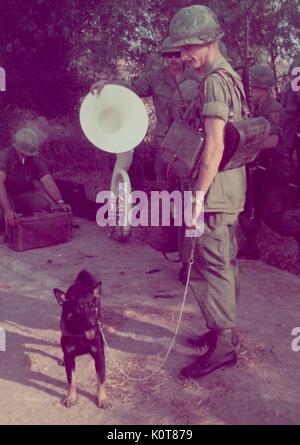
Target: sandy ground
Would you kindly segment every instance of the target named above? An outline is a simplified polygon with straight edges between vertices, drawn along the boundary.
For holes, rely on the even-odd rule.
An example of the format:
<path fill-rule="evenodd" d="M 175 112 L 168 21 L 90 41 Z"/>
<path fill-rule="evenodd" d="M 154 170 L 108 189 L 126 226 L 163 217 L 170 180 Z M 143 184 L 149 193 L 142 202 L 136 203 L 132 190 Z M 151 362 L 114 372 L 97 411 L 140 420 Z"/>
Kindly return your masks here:
<path fill-rule="evenodd" d="M 200 380 L 181 381 L 178 377 L 179 368 L 193 360 L 196 351 L 184 346 L 184 337 L 189 334 L 201 332 L 205 327 L 191 295 L 189 295 L 179 333 L 172 351 L 165 363 L 160 366 L 173 337 L 183 296 L 183 286 L 177 282 L 178 265 L 167 263 L 160 254 L 141 244 L 135 237 L 123 245 L 109 239 L 105 230 L 99 228 L 93 223 L 78 219 L 72 242 L 62 245 L 20 253 L 13 252 L 5 245 L 0 246 L 1 259 L 0 270 L 0 326 L 7 331 L 7 352 L 0 352 L 0 424 L 201 424 L 300 424 L 300 354 L 291 350 L 291 329 L 300 325 L 300 278 L 259 262 L 240 261 L 242 290 L 239 305 L 239 362 L 236 367 L 218 371 Z M 102 307 L 105 331 L 110 348 L 107 352 L 107 392 L 112 405 L 110 410 L 103 411 L 96 407 L 96 381 L 92 360 L 88 356 L 77 358 L 78 405 L 67 410 L 62 404 L 67 388 L 64 368 L 58 364 L 61 358 L 59 324 L 60 310 L 51 291 L 55 287 L 66 288 L 82 268 L 90 270 L 103 281 Z M 175 296 L 171 299 L 154 299 L 154 292 L 169 289 Z M 157 268 L 156 273 L 146 273 Z M 129 380 L 122 372 L 129 375 Z"/>

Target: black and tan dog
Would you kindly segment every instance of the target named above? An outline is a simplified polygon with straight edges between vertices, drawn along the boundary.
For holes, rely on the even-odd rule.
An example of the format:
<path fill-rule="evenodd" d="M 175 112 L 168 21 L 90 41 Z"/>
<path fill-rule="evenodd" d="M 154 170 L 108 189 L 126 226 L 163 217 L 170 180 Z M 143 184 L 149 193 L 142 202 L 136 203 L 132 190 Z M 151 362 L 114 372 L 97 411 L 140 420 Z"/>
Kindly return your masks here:
<path fill-rule="evenodd" d="M 69 388 L 68 395 L 65 401 L 65 406 L 70 407 L 76 403 L 77 397 L 75 378 L 75 358 L 85 354 L 89 354 L 94 358 L 97 380 L 97 399 L 99 408 L 107 408 L 109 405 L 107 401 L 105 390 L 105 365 L 104 344 L 101 332 L 101 307 L 100 303 L 101 285 L 101 281 L 97 282 L 91 274 L 87 270 L 82 270 L 78 275 L 74 283 L 64 292 L 58 289 L 54 289 L 54 294 L 58 303 L 62 308 L 61 320 L 60 324 L 61 330 L 61 345 L 64 356 L 64 362 Z"/>

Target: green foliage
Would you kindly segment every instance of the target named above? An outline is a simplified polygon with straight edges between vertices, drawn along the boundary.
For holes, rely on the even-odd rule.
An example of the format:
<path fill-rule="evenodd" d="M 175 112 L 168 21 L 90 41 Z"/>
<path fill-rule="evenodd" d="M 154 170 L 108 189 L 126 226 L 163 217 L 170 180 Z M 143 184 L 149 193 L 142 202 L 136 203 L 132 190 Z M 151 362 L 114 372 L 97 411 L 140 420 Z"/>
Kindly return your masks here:
<path fill-rule="evenodd" d="M 29 108 L 50 117 L 77 113 L 81 96 L 86 93 L 91 83 L 101 75 L 108 72 L 114 75 L 120 61 L 130 62 L 130 71 L 143 72 L 149 69 L 159 58 L 159 45 L 168 32 L 168 26 L 170 19 L 178 9 L 198 2 L 181 0 L 39 0 L 1 0 L 0 5 L 0 65 L 4 66 L 7 72 L 7 92 L 0 97 L 3 106 L 15 106 Z M 250 45 L 255 53 L 257 62 L 270 61 L 275 64 L 281 57 L 289 61 L 299 47 L 299 8 L 294 0 L 228 0 L 221 2 L 217 0 L 204 0 L 198 3 L 209 5 L 217 14 L 225 33 L 224 41 L 228 47 L 242 57 L 244 53 L 245 16 L 250 18 Z"/>

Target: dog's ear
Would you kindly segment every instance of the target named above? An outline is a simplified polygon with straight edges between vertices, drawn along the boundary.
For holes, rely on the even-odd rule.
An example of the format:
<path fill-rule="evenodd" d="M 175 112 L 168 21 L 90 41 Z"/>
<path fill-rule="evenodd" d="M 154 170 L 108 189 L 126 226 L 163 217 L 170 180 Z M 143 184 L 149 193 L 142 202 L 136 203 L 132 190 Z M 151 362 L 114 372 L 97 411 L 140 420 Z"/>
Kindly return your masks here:
<path fill-rule="evenodd" d="M 94 297 L 99 298 L 101 294 L 102 288 L 102 281 L 99 281 L 95 286 L 93 289 L 92 293 Z"/>
<path fill-rule="evenodd" d="M 65 293 L 59 289 L 55 288 L 56 289 L 53 289 L 54 294 L 59 305 L 63 305 L 67 300 L 67 296 L 66 293 Z"/>

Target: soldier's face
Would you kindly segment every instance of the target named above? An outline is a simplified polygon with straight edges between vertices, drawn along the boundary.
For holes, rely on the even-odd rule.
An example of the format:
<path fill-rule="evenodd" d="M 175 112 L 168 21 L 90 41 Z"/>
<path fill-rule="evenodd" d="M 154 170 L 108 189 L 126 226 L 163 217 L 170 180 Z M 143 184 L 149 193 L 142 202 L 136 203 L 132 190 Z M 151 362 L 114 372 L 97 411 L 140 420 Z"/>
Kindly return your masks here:
<path fill-rule="evenodd" d="M 170 68 L 174 69 L 181 68 L 183 65 L 183 63 L 181 59 L 181 55 L 179 51 L 177 52 L 171 53 L 167 53 L 163 56 L 166 63 Z"/>
<path fill-rule="evenodd" d="M 188 65 L 195 69 L 199 69 L 205 65 L 206 64 L 209 50 L 209 46 L 207 45 L 186 45 L 188 46 L 183 46 L 181 50 L 181 60 Z"/>
<path fill-rule="evenodd" d="M 259 102 L 261 98 L 262 99 L 267 94 L 267 90 L 266 90 L 262 88 L 253 87 L 252 90 L 253 98 L 255 102 Z"/>

